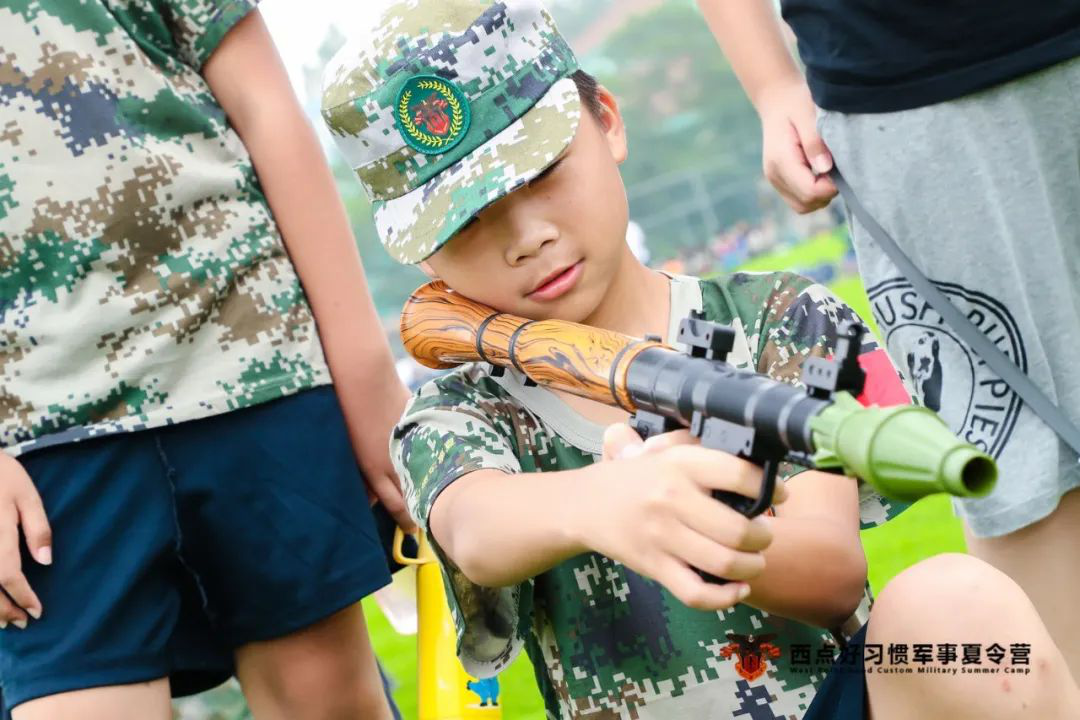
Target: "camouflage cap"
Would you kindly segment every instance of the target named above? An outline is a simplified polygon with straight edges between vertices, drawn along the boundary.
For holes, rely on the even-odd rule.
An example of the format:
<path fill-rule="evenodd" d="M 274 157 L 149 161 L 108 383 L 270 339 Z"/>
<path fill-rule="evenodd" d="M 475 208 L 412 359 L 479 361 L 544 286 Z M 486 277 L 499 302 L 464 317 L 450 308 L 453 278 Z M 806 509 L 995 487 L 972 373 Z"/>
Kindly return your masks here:
<path fill-rule="evenodd" d="M 417 263 L 429 257 L 482 209 L 535 177 L 557 158 L 574 137 L 581 114 L 580 98 L 571 76 L 578 66 L 575 56 L 539 0 L 404 0 L 391 4 L 376 25 L 340 51 L 329 64 L 324 79 L 322 114 L 327 126 L 373 202 L 376 227 L 386 249 L 401 263 Z"/>

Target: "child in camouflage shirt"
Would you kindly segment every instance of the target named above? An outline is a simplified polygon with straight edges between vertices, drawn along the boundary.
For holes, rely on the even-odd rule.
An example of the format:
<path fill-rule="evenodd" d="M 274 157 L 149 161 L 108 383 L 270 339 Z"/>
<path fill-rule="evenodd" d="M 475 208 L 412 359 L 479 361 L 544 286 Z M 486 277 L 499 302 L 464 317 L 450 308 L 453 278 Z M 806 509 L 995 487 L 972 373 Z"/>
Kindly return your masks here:
<path fill-rule="evenodd" d="M 465 668 L 480 677 L 494 675 L 526 649 L 551 718 L 859 718 L 867 714 L 865 677 L 873 678 L 873 717 L 1014 717 L 1021 707 L 1042 718 L 1080 711 L 1080 698 L 1054 645 L 1017 586 L 985 565 L 961 555 L 943 556 L 906 571 L 888 586 L 867 627 L 869 601 L 859 527 L 885 522 L 897 509 L 845 477 L 787 467 L 772 516 L 749 520 L 709 497 L 714 489 L 755 496 L 761 471 L 748 462 L 690 443 L 685 432 L 635 442 L 624 412 L 533 385 L 514 370 L 498 376 L 475 363 L 430 382 L 416 393 L 391 441 L 410 510 L 429 535 L 441 560 Z M 695 310 L 737 332 L 729 362 L 795 384 L 804 359 L 832 354 L 839 324 L 855 315 L 824 288 L 788 273 L 738 274 L 711 281 L 665 276 L 637 263 L 625 241 L 629 210 L 618 169 L 629 149 L 616 100 L 586 74 L 537 1 L 412 0 L 391 5 L 377 27 L 341 51 L 327 72 L 323 116 L 374 202 L 376 226 L 388 251 L 402 263 L 415 263 L 465 296 L 512 315 L 579 322 L 636 336 L 655 334 L 675 345 L 678 321 Z M 1028 648 L 1032 676 L 891 673 L 900 665 L 863 663 L 862 644 L 929 642 Z M 897 381 L 872 342 L 863 348 L 873 387 L 895 388 Z M 830 672 L 834 643 L 846 645 L 849 663 Z M 692 567 L 733 580 L 725 585 L 705 583 Z M 952 670 L 948 656 L 934 667 Z"/>
<path fill-rule="evenodd" d="M 320 146 L 297 101 L 253 0 L 21 0 L 0 3 L 0 507 L 0 677 L 4 700 L 17 720 L 144 720 L 170 716 L 170 696 L 212 687 L 236 671 L 256 718 L 391 717 L 358 601 L 390 580 L 369 507 L 368 487 L 409 524 L 387 448 L 389 433 L 407 400 L 366 288 L 356 246 Z"/>

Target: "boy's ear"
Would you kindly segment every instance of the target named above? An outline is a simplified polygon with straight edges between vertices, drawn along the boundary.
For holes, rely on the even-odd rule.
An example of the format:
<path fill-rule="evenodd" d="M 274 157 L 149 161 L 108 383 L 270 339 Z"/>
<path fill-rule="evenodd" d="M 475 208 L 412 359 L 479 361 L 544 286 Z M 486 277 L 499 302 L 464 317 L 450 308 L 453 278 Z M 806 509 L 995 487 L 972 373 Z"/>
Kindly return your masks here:
<path fill-rule="evenodd" d="M 604 85 L 599 85 L 597 89 L 597 96 L 601 109 L 601 117 L 597 118 L 600 127 L 608 143 L 613 158 L 617 164 L 622 164 L 628 156 L 628 145 L 626 135 L 626 130 L 618 103 L 614 95 Z"/>

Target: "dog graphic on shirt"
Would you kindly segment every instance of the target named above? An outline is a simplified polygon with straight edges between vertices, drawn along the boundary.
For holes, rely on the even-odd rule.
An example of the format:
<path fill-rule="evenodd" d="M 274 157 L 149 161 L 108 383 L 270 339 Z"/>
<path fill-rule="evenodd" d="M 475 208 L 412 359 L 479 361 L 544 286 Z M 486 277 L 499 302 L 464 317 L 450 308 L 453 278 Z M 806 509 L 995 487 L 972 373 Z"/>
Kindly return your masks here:
<path fill-rule="evenodd" d="M 926 332 L 920 335 L 911 351 L 907 355 L 907 365 L 909 373 L 909 377 L 917 390 L 924 406 L 936 412 L 941 411 L 941 399 L 943 375 L 943 369 L 939 358 L 940 350 L 939 340 L 932 333 Z"/>

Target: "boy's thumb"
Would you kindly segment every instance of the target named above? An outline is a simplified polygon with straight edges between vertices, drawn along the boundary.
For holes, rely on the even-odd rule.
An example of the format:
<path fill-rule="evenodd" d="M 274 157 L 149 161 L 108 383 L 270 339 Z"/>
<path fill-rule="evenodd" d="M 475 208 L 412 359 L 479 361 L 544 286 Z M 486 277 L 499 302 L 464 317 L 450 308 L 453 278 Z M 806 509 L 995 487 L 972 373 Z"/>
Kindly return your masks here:
<path fill-rule="evenodd" d="M 603 460 L 628 459 L 640 455 L 644 450 L 644 442 L 638 434 L 627 424 L 622 423 L 609 426 L 605 430 L 603 438 Z"/>
<path fill-rule="evenodd" d="M 816 175 L 825 175 L 833 168 L 833 158 L 824 141 L 817 129 L 815 113 L 811 112 L 807 116 L 797 119 L 794 123 L 804 155 L 811 168 Z"/>

